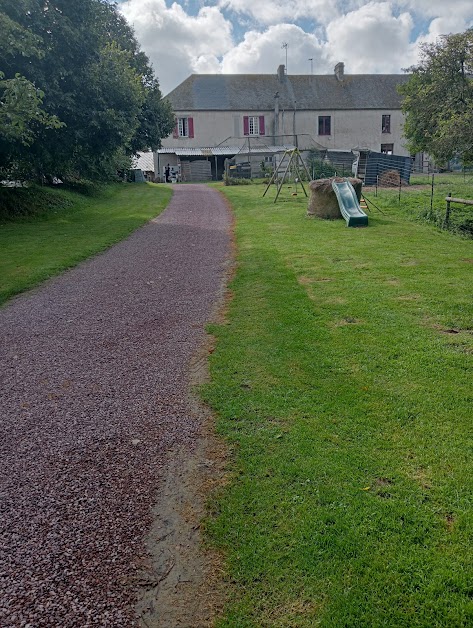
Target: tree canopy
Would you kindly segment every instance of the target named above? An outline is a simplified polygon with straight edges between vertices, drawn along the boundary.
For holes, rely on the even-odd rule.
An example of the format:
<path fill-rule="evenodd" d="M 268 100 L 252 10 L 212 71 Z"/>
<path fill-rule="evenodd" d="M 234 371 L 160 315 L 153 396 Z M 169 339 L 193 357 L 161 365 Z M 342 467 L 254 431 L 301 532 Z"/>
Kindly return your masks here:
<path fill-rule="evenodd" d="M 132 30 L 114 4 L 99 0 L 0 0 L 0 171 L 4 174 L 35 177 L 54 175 L 66 179 L 75 177 L 107 178 L 124 162 L 124 158 L 139 150 L 156 149 L 174 127 L 174 117 L 169 103 L 162 98 L 157 79 L 147 57 L 140 49 Z"/>
<path fill-rule="evenodd" d="M 421 59 L 419 65 L 409 68 L 410 78 L 399 90 L 403 96 L 403 111 L 405 116 L 404 132 L 411 152 L 425 151 L 432 155 L 439 164 L 458 156 L 466 163 L 473 163 L 473 29 L 469 29 L 465 33 L 442 36 L 434 44 L 426 44 L 421 47 Z"/>

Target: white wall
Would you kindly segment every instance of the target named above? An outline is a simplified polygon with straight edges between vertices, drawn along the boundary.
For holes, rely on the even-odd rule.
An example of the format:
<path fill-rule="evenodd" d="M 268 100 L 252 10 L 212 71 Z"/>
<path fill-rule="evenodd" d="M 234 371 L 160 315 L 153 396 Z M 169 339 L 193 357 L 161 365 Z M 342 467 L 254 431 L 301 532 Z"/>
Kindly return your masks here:
<path fill-rule="evenodd" d="M 410 155 L 404 146 L 404 140 L 402 136 L 402 129 L 403 117 L 401 111 L 391 110 L 368 110 L 356 111 L 346 110 L 342 111 L 328 110 L 329 111 L 305 112 L 299 112 L 296 121 L 296 127 L 297 133 L 309 133 L 313 136 L 314 140 L 326 148 L 337 150 L 349 150 L 357 147 L 368 148 L 377 152 L 381 152 L 381 144 L 394 144 L 394 153 L 400 155 Z M 331 136 L 318 136 L 318 116 L 331 116 Z M 384 114 L 391 114 L 391 133 L 382 133 L 382 118 Z"/>
<path fill-rule="evenodd" d="M 400 155 L 409 155 L 408 151 L 404 148 L 402 133 L 403 116 L 399 110 L 330 110 L 326 111 L 296 111 L 295 130 L 297 134 L 309 134 L 319 144 L 326 148 L 338 150 L 349 150 L 356 147 L 368 148 L 379 153 L 383 144 L 394 144 L 394 153 Z M 163 147 L 184 148 L 214 147 L 230 138 L 243 137 L 243 115 L 265 116 L 266 134 L 260 138 L 269 144 L 273 143 L 274 123 L 274 111 L 258 111 L 254 112 L 242 111 L 207 111 L 189 112 L 175 112 L 178 117 L 192 117 L 194 121 L 194 138 L 175 138 L 171 135 L 162 142 Z M 291 142 L 290 136 L 294 134 L 294 115 L 292 110 L 279 113 L 279 134 L 288 136 L 285 142 Z M 331 116 L 331 136 L 318 136 L 318 117 L 321 115 Z M 382 133 L 382 114 L 391 114 L 391 134 Z"/>

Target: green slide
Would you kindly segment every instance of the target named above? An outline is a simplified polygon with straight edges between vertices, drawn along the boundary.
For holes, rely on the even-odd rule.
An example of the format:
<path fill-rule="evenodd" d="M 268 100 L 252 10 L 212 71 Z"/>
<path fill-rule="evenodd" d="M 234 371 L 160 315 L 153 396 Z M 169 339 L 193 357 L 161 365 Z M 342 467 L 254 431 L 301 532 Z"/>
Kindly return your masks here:
<path fill-rule="evenodd" d="M 354 227 L 359 226 L 368 226 L 368 217 L 361 209 L 354 189 L 350 182 L 347 180 L 340 182 L 332 181 L 332 186 L 337 198 L 341 212 L 346 221 L 348 226 Z"/>

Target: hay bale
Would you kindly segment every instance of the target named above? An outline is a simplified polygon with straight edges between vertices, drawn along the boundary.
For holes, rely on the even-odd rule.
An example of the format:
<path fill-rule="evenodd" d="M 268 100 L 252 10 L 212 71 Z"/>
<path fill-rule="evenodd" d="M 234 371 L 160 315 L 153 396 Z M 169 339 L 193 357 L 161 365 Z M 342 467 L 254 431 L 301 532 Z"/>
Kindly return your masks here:
<path fill-rule="evenodd" d="M 384 187 L 399 187 L 401 180 L 400 174 L 398 170 L 393 169 L 384 172 L 383 174 L 379 176 L 378 182 L 379 186 Z"/>
<path fill-rule="evenodd" d="M 336 196 L 332 186 L 332 181 L 342 182 L 347 179 L 337 177 L 331 177 L 333 178 L 314 180 L 309 183 L 310 195 L 307 213 L 308 216 L 314 216 L 326 219 L 336 219 L 342 217 Z M 355 178 L 347 178 L 355 190 L 358 200 L 361 198 L 362 180 Z"/>

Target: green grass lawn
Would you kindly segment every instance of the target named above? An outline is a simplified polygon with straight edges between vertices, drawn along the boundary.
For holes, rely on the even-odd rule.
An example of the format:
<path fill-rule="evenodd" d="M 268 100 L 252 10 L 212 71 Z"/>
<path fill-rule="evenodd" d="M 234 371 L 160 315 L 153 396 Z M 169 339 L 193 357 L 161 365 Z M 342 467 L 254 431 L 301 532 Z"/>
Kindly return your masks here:
<path fill-rule="evenodd" d="M 365 190 L 366 196 L 381 208 L 399 208 L 412 217 L 429 221 L 440 227 L 444 227 L 446 208 L 446 197 L 450 192 L 453 197 L 473 200 L 473 173 L 443 173 L 434 175 L 432 189 L 432 175 L 423 175 L 415 174 L 411 176 L 411 186 L 402 185 L 399 204 L 399 188 L 379 189 L 377 195 L 375 188 L 369 188 Z M 452 203 L 449 228 L 453 231 L 471 237 L 473 236 L 473 207 Z"/>
<path fill-rule="evenodd" d="M 123 238 L 144 223 L 160 213 L 168 203 L 171 195 L 171 188 L 148 183 L 143 185 L 125 184 L 107 186 L 91 197 L 61 190 L 39 191 L 34 200 L 41 199 L 44 209 L 33 214 L 0 221 L 0 304 L 15 295 L 105 249 Z M 3 194 L 22 194 L 22 190 L 4 190 Z"/>
<path fill-rule="evenodd" d="M 218 414 L 218 431 L 226 437 L 233 453 L 228 484 L 214 500 L 207 528 L 210 540 L 226 557 L 229 598 L 219 628 L 280 627 L 464 627 L 473 625 L 473 482 L 472 379 L 473 335 L 472 304 L 473 242 L 406 217 L 409 201 L 398 207 L 396 194 L 379 198 L 385 213 L 372 212 L 368 229 L 347 228 L 344 221 L 306 219 L 306 198 L 285 192 L 280 203 L 273 204 L 274 192 L 262 199 L 263 185 L 222 188 L 236 211 L 237 266 L 226 323 L 210 327 L 218 342 L 211 358 L 211 380 L 201 392 Z"/>

